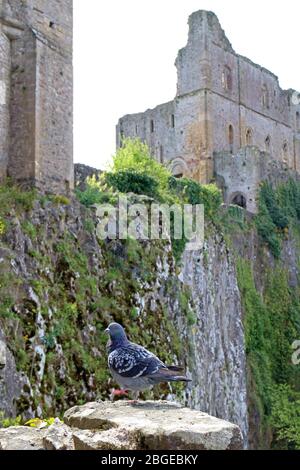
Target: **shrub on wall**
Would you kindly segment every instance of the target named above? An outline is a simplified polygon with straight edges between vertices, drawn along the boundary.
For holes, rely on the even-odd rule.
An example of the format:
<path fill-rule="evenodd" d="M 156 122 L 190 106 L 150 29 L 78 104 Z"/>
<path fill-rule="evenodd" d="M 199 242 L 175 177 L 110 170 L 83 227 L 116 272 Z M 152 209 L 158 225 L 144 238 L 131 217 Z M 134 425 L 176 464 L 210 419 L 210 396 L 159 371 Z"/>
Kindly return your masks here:
<path fill-rule="evenodd" d="M 281 241 L 287 231 L 295 222 L 300 220 L 300 182 L 291 179 L 286 183 L 279 185 L 275 190 L 269 183 L 264 182 L 261 187 L 259 195 L 258 207 L 259 211 L 255 219 L 258 233 L 268 246 L 275 257 L 279 259 L 281 252 Z"/>
<path fill-rule="evenodd" d="M 113 159 L 112 172 L 114 173 L 131 170 L 130 171 L 151 177 L 158 182 L 160 190 L 163 190 L 167 188 L 169 178 L 171 175 L 170 171 L 164 166 L 159 163 L 152 157 L 148 145 L 137 139 L 132 139 L 128 138 L 123 140 L 122 147 L 118 149 Z"/>
<path fill-rule="evenodd" d="M 105 174 L 105 179 L 106 183 L 114 189 L 123 193 L 127 193 L 132 192 L 139 195 L 146 195 L 150 197 L 158 197 L 158 190 L 159 182 L 151 176 L 144 174 L 139 173 L 133 170 L 121 170 L 115 173 L 109 172 Z"/>
<path fill-rule="evenodd" d="M 193 180 L 188 178 L 184 178 L 178 179 L 172 176 L 169 180 L 169 186 L 170 190 L 179 196 L 186 203 L 195 205 L 196 204 L 204 204 L 205 215 L 210 218 L 216 215 L 222 202 L 222 197 L 221 192 L 215 184 L 201 185 Z"/>

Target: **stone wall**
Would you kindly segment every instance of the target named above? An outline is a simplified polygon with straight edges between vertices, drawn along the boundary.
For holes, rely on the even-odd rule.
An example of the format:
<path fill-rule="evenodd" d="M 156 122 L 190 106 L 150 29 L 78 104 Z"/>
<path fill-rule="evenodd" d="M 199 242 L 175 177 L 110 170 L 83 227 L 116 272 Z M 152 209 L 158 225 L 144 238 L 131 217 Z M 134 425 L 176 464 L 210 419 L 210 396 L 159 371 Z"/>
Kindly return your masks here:
<path fill-rule="evenodd" d="M 0 63 L 1 67 L 0 86 L 5 91 L 1 93 L 3 103 L 0 102 L 0 119 L 1 123 L 0 144 L 0 176 L 4 177 L 7 175 L 18 181 L 36 185 L 39 189 L 51 192 L 67 192 L 73 188 L 73 78 L 72 55 L 72 0 L 54 0 L 50 2 L 45 0 L 1 0 L 0 5 Z"/>
<path fill-rule="evenodd" d="M 8 92 L 6 84 L 10 84 L 10 44 L 9 40 L 6 36 L 2 31 L 0 25 L 0 178 L 5 177 L 7 166 L 8 161 L 9 145 L 9 99 Z"/>
<path fill-rule="evenodd" d="M 257 212 L 257 199 L 260 182 L 263 180 L 269 181 L 274 187 L 281 183 L 285 183 L 291 178 L 300 180 L 300 174 L 289 168 L 287 163 L 272 159 L 270 153 L 266 152 L 262 152 L 256 147 L 250 146 L 246 146 L 234 154 L 227 152 L 214 153 L 214 171 L 217 183 L 223 192 L 224 203 L 228 204 L 237 203 L 241 205 L 241 195 L 243 199 L 247 210 L 253 213 Z"/>

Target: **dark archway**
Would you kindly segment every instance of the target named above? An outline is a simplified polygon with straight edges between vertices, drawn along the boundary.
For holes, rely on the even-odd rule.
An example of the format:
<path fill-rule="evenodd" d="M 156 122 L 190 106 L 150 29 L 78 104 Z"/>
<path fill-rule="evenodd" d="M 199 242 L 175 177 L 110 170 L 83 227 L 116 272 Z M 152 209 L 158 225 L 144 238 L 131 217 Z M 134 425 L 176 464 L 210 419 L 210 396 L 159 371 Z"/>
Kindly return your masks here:
<path fill-rule="evenodd" d="M 247 203 L 246 198 L 243 194 L 239 193 L 232 197 L 231 204 L 236 205 L 245 209 L 247 208 Z"/>

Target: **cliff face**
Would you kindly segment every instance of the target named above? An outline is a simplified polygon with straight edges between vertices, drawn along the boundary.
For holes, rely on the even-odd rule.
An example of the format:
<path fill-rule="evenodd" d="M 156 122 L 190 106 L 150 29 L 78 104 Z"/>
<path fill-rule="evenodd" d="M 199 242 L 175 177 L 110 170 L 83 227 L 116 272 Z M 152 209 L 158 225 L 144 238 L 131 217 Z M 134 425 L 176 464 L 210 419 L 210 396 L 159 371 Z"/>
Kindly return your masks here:
<path fill-rule="evenodd" d="M 245 345 L 242 318 L 242 310 L 240 294 L 237 283 L 236 269 L 232 255 L 228 249 L 222 235 L 215 230 L 209 230 L 210 234 L 205 243 L 203 250 L 196 252 L 184 252 L 183 276 L 184 284 L 189 286 L 195 314 L 197 319 L 195 325 L 191 330 L 190 337 L 189 367 L 193 378 L 193 387 L 188 397 L 188 403 L 195 408 L 203 410 L 215 416 L 230 420 L 239 424 L 244 436 L 245 442 L 247 442 L 248 423 L 247 418 L 246 367 Z"/>
<path fill-rule="evenodd" d="M 161 357 L 165 362 L 185 365 L 193 381 L 185 389 L 180 385 L 159 387 L 142 398 L 176 399 L 189 406 L 238 425 L 251 447 L 268 447 L 273 439 L 265 419 L 265 393 L 272 384 L 264 370 L 268 369 L 272 351 L 277 351 L 271 373 L 276 378 L 284 368 L 286 376 L 277 379 L 293 381 L 291 373 L 296 376 L 295 366 L 285 370 L 291 354 L 290 343 L 297 338 L 297 330 L 291 329 L 283 346 L 280 334 L 298 313 L 292 294 L 298 285 L 299 240 L 292 231 L 283 242 L 281 260 L 276 260 L 259 240 L 253 227 L 246 231 L 234 226 L 223 235 L 220 227 L 208 222 L 204 247 L 198 251 L 184 253 L 181 267 L 176 266 L 170 242 L 98 241 L 95 230 L 97 221 L 93 210 L 60 196 L 52 197 L 25 194 L 9 188 L 6 197 L 13 198 L 0 214 L 1 230 L 0 261 L 0 410 L 8 417 L 20 416 L 24 419 L 61 415 L 67 408 L 89 401 L 108 399 L 114 385 L 107 370 L 105 345 L 108 337 L 102 332 L 110 321 L 117 321 L 123 324 L 132 340 L 141 343 Z M 256 330 L 260 334 L 266 328 L 258 348 Z M 142 196 L 132 196 L 132 202 L 148 199 Z M 263 328 L 259 322 L 266 317 L 269 323 Z M 270 343 L 267 352 L 262 348 Z M 259 360 L 266 354 L 266 362 Z"/>
<path fill-rule="evenodd" d="M 44 415 L 56 415 L 71 406 L 89 400 L 108 397 L 113 385 L 107 371 L 104 329 L 108 322 L 115 320 L 124 324 L 132 340 L 140 342 L 155 352 L 167 363 L 179 362 L 186 365 L 194 380 L 185 392 L 180 385 L 174 388 L 163 386 L 150 395 L 156 398 L 177 397 L 191 406 L 238 424 L 246 437 L 247 431 L 244 346 L 239 293 L 237 289 L 234 267 L 222 238 L 214 229 L 202 252 L 188 252 L 184 254 L 184 265 L 182 273 L 175 265 L 170 243 L 98 242 L 95 233 L 96 220 L 93 213 L 76 202 L 58 198 L 46 199 L 37 197 L 27 210 L 12 209 L 6 215 L 5 231 L 1 238 L 1 348 L 0 361 L 1 409 L 9 416 L 21 415 L 25 418 Z"/>

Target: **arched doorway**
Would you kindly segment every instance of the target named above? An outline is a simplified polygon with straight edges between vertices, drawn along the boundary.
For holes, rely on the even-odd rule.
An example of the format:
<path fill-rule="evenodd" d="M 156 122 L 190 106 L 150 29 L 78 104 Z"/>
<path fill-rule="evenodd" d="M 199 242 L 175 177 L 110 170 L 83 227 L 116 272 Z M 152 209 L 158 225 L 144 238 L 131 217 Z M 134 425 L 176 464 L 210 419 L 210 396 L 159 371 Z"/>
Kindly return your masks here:
<path fill-rule="evenodd" d="M 241 193 L 236 193 L 236 194 L 232 196 L 231 200 L 231 204 L 234 205 L 236 205 L 245 209 L 247 208 L 247 201 L 245 196 Z"/>

